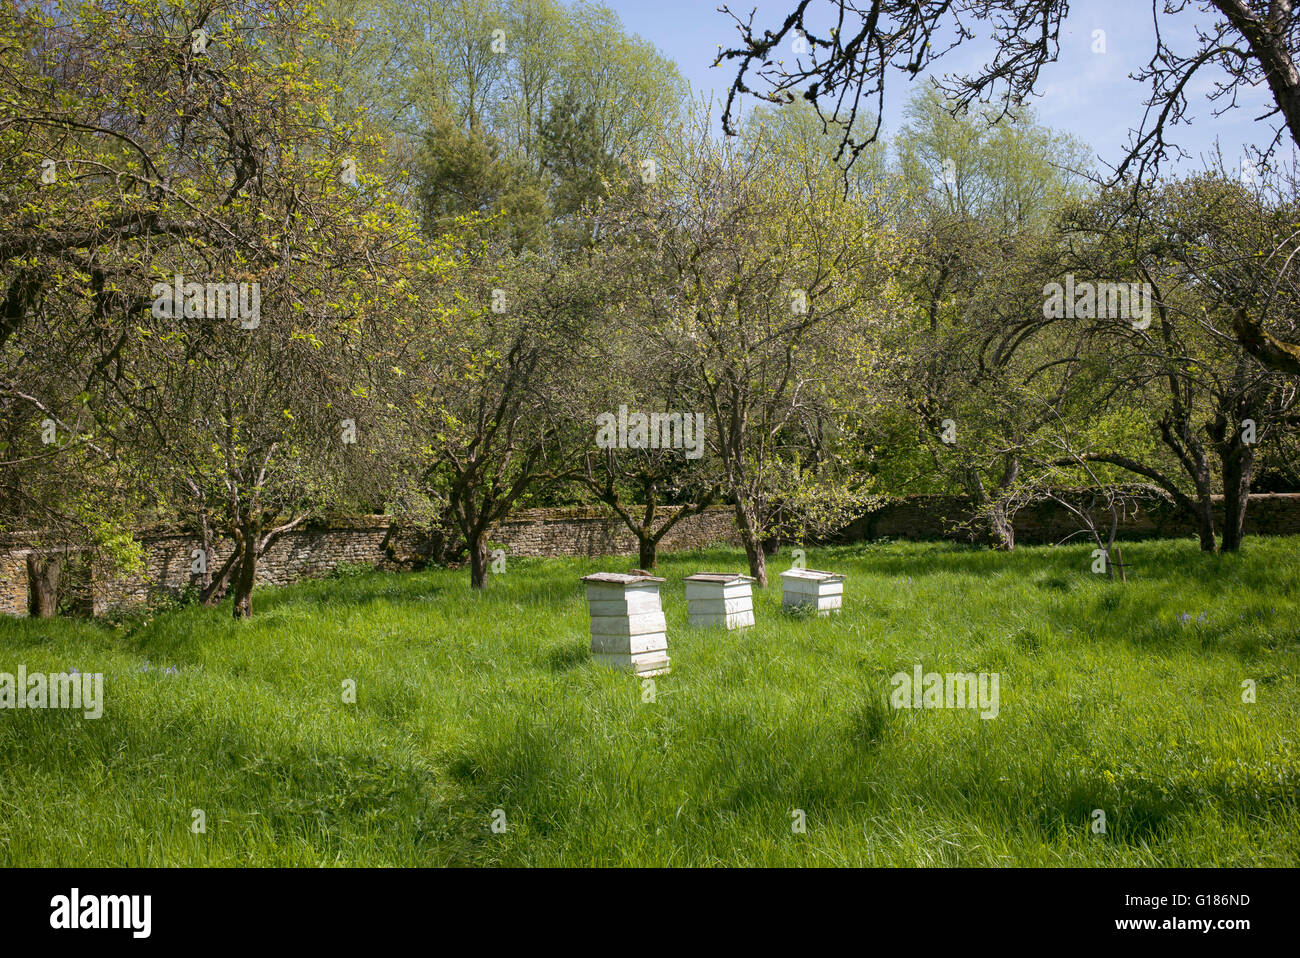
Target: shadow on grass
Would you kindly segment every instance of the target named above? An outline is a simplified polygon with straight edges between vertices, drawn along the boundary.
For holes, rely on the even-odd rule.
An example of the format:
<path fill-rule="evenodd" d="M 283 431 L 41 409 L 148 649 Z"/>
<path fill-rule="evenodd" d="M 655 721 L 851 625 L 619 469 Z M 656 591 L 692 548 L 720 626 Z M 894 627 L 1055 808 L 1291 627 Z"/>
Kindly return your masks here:
<path fill-rule="evenodd" d="M 559 673 L 566 672 L 592 661 L 592 654 L 588 643 L 584 640 L 550 647 L 546 650 L 544 660 L 547 666 L 553 671 Z"/>
<path fill-rule="evenodd" d="M 353 576 L 304 581 L 291 587 L 259 587 L 253 594 L 254 622 L 259 615 L 290 607 L 307 607 L 312 609 L 350 604 L 362 604 L 380 601 L 403 603 L 427 602 L 450 597 L 450 588 L 428 573 L 396 573 L 376 571 Z M 222 607 L 230 614 L 229 600 L 223 600 Z"/>

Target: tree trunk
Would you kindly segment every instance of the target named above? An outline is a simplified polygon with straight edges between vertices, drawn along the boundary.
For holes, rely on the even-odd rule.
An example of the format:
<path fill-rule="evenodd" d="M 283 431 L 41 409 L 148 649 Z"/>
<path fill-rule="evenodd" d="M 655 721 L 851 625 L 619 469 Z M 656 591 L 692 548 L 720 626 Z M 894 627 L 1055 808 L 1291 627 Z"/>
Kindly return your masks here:
<path fill-rule="evenodd" d="M 1254 452 L 1250 446 L 1237 445 L 1222 460 L 1224 496 L 1224 527 L 1222 536 L 1221 551 L 1226 552 L 1238 551 L 1244 538 L 1244 523 L 1248 505 L 1253 473 Z"/>
<path fill-rule="evenodd" d="M 42 558 L 33 553 L 29 553 L 26 560 L 29 586 L 29 611 L 31 616 L 37 618 L 49 618 L 57 615 L 58 588 L 61 570 L 61 561 L 57 558 Z"/>
<path fill-rule="evenodd" d="M 1015 547 L 1015 531 L 1012 516 L 1008 514 L 1006 495 L 1018 479 L 1020 468 L 1019 457 L 1009 454 L 1004 461 L 1004 471 L 998 486 L 998 498 L 993 502 L 990 515 L 991 519 L 991 530 L 995 538 L 995 550 L 1011 552 Z"/>
<path fill-rule="evenodd" d="M 1000 551 L 1013 551 L 1015 546 L 1015 532 L 1013 523 L 1007 514 L 1005 505 L 999 502 L 992 505 L 988 514 L 988 525 L 994 548 Z"/>
<path fill-rule="evenodd" d="M 988 531 L 990 543 L 997 551 L 1013 551 L 1015 543 L 1014 528 L 1007 514 L 1005 503 L 988 495 L 982 476 L 976 466 L 965 469 L 964 485 L 972 503 L 978 511 L 972 521 L 972 525 L 982 514 L 982 520 Z M 1018 465 L 1008 466 L 1006 474 L 1009 478 L 1005 481 L 1013 481 L 1018 471 Z"/>
<path fill-rule="evenodd" d="M 204 555 L 204 570 L 201 574 L 199 582 L 201 596 L 205 595 L 210 589 L 212 582 L 212 571 L 210 563 L 214 555 L 212 548 L 212 535 L 206 511 L 200 513 L 200 521 L 202 541 L 202 547 Z"/>
<path fill-rule="evenodd" d="M 1216 543 L 1212 502 L 1208 495 L 1200 495 L 1197 500 L 1195 518 L 1201 551 L 1213 553 L 1216 549 Z"/>
<path fill-rule="evenodd" d="M 755 526 L 745 508 L 738 503 L 735 510 L 738 526 L 748 559 L 750 575 L 754 578 L 760 588 L 765 588 L 768 583 L 766 567 L 766 558 L 760 538 L 755 530 Z"/>
<path fill-rule="evenodd" d="M 260 527 L 252 526 L 244 529 L 240 537 L 239 548 L 240 552 L 232 588 L 233 596 L 233 617 L 237 619 L 249 618 L 252 614 L 251 596 L 256 580 L 256 571 L 260 541 Z"/>
<path fill-rule="evenodd" d="M 223 596 L 239 558 L 239 552 L 237 548 L 228 558 L 218 573 L 203 589 L 200 595 L 202 604 L 207 607 L 213 607 L 219 604 Z"/>
<path fill-rule="evenodd" d="M 486 534 L 481 532 L 474 535 L 470 542 L 471 582 L 473 589 L 482 590 L 487 587 L 488 571 L 487 555 L 488 555 Z"/>
<path fill-rule="evenodd" d="M 654 536 L 638 535 L 639 542 L 638 557 L 638 567 L 645 570 L 651 570 L 656 567 L 657 559 L 657 549 L 658 541 Z"/>

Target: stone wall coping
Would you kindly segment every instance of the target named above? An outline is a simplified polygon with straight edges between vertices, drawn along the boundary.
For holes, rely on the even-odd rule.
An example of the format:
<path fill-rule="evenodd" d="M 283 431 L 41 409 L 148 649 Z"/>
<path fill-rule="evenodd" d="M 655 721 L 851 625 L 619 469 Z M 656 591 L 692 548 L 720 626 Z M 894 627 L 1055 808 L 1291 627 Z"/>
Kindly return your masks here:
<path fill-rule="evenodd" d="M 562 522 L 580 519 L 618 519 L 612 510 L 602 506 L 572 506 L 570 507 L 548 507 L 518 510 L 500 522 L 501 526 L 534 523 Z M 661 505 L 656 508 L 657 515 L 674 514 L 688 506 L 676 505 Z M 710 505 L 704 511 L 705 513 L 732 512 L 734 507 L 728 505 Z M 634 508 L 639 512 L 643 504 L 634 504 Z"/>

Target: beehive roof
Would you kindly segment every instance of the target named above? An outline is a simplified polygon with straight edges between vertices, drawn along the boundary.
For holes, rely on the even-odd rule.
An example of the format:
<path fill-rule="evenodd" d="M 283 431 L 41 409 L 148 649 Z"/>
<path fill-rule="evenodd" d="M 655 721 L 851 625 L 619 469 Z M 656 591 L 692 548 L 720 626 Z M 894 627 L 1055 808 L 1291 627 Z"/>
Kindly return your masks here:
<path fill-rule="evenodd" d="M 690 576 L 684 577 L 683 581 L 691 581 L 716 583 L 749 582 L 755 581 L 752 577 L 737 573 L 698 573 Z"/>
<path fill-rule="evenodd" d="M 846 577 L 842 574 L 812 569 L 790 569 L 779 574 L 784 578 L 790 578 L 814 581 L 823 581 L 842 580 Z"/>
<path fill-rule="evenodd" d="M 656 582 L 661 583 L 667 581 L 663 578 L 645 574 L 632 574 L 601 572 L 582 577 L 582 581 L 588 582 L 623 585 L 629 585 L 644 582 Z"/>

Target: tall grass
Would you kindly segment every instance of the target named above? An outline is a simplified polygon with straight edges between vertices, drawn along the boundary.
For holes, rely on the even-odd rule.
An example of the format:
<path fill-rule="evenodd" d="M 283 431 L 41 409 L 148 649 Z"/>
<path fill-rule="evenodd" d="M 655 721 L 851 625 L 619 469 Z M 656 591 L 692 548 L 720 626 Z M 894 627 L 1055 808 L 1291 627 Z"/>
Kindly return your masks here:
<path fill-rule="evenodd" d="M 1087 547 L 1025 548 L 1009 556 L 944 544 L 882 544 L 809 551 L 809 565 L 848 573 L 844 613 L 825 620 L 783 616 L 778 583 L 756 596 L 756 627 L 739 632 L 689 629 L 681 577 L 697 571 L 743 570 L 743 555 L 729 550 L 668 555 L 660 565 L 673 671 L 653 685 L 591 663 L 581 574 L 627 568 L 632 559 L 512 561 L 484 595 L 470 592 L 467 571 L 356 575 L 256 593 L 251 623 L 233 622 L 227 608 L 188 607 L 114 625 L 76 620 L 0 622 L 0 670 L 104 672 L 105 712 L 98 722 L 64 711 L 0 711 L 0 865 L 1297 865 L 1300 861 L 1299 538 L 1255 538 L 1240 556 L 1203 556 L 1190 541 L 1145 542 L 1126 548 L 1131 581 L 1121 586 L 1091 574 Z M 1002 699 L 996 720 L 969 710 L 889 708 L 890 677 L 919 663 L 928 671 L 998 672 Z M 1257 702 L 1242 703 L 1242 680 L 1255 680 Z M 1091 831 L 1094 809 L 1106 813 L 1106 834 Z M 344 680 L 356 682 L 356 704 L 343 702 Z M 206 814 L 206 833 L 192 832 L 195 808 Z"/>

